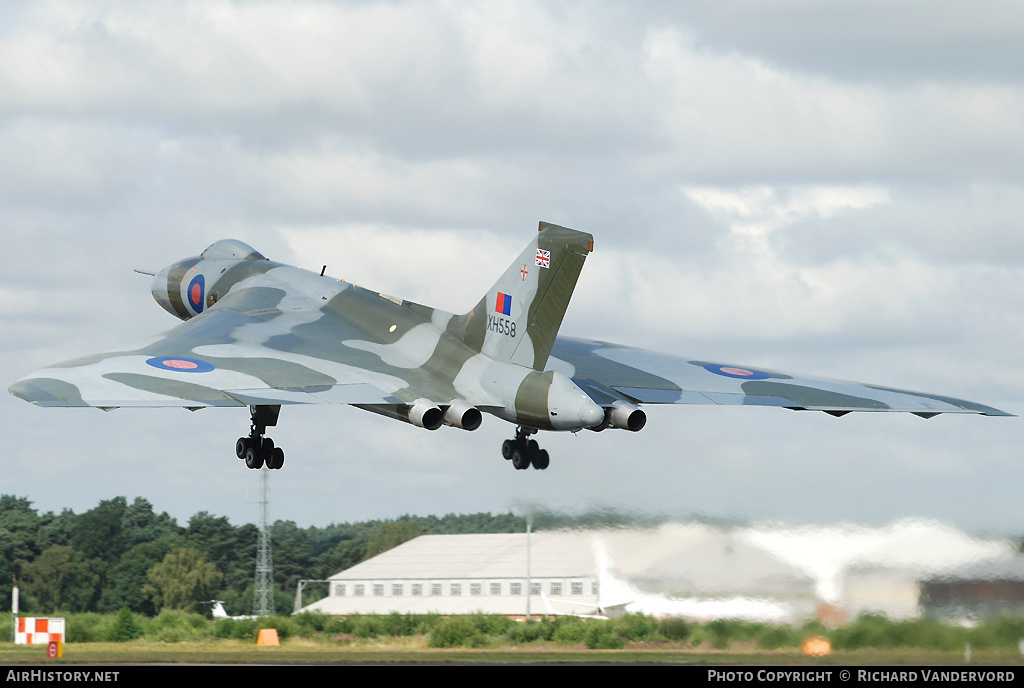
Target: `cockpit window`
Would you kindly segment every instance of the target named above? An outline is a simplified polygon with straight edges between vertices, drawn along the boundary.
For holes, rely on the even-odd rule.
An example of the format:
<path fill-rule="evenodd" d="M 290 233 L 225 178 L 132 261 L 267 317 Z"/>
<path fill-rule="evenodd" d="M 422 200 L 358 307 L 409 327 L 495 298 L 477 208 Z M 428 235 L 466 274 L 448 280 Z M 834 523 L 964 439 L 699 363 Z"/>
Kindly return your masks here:
<path fill-rule="evenodd" d="M 202 252 L 201 258 L 205 260 L 266 260 L 264 256 L 250 246 L 240 241 L 230 239 L 217 241 Z"/>

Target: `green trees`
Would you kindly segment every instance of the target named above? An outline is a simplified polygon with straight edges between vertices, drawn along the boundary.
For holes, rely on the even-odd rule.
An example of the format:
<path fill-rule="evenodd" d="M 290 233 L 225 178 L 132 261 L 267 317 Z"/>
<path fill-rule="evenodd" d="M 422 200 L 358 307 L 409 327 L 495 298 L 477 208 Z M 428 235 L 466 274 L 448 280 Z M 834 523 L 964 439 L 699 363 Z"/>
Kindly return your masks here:
<path fill-rule="evenodd" d="M 130 549 L 108 571 L 106 583 L 97 606 L 98 611 L 109 612 L 125 608 L 133 612 L 152 616 L 158 613 L 159 609 L 152 598 L 144 592 L 144 587 L 150 583 L 148 575 L 149 570 L 164 560 L 173 547 L 182 545 L 187 541 L 181 536 L 166 536 L 151 542 L 141 542 Z"/>
<path fill-rule="evenodd" d="M 26 593 L 45 609 L 65 609 L 71 611 L 87 611 L 98 595 L 102 566 L 98 561 L 89 559 L 82 553 L 69 546 L 55 546 L 44 551 L 32 561 L 24 565 L 23 572 Z"/>
<path fill-rule="evenodd" d="M 408 518 L 396 521 L 384 521 L 370 538 L 366 548 L 365 558 L 368 559 L 397 546 L 422 534 L 422 530 L 416 521 Z"/>
<path fill-rule="evenodd" d="M 176 546 L 168 552 L 162 561 L 149 569 L 147 575 L 150 583 L 143 585 L 143 592 L 150 596 L 157 607 L 188 611 L 199 611 L 198 602 L 208 599 L 221 575 L 212 564 L 206 561 L 205 556 L 195 548 L 184 546 Z"/>
<path fill-rule="evenodd" d="M 254 524 L 232 525 L 227 518 L 203 511 L 195 514 L 184 528 L 166 513 L 157 513 L 146 499 L 117 496 L 85 512 L 38 513 L 28 498 L 2 495 L 0 499 L 0 597 L 9 601 L 13 584 L 20 585 L 21 612 L 44 614 L 58 611 L 113 612 L 125 609 L 132 614 L 154 617 L 164 609 L 194 609 L 207 615 L 209 607 L 195 604 L 199 600 L 220 599 L 229 614 L 240 615 L 251 611 L 258 530 Z M 516 532 L 525 530 L 525 521 L 515 514 L 479 514 L 418 517 L 406 515 L 395 520 L 332 524 L 325 527 L 300 528 L 292 521 L 277 521 L 272 527 L 275 593 L 279 608 L 290 608 L 298 579 L 323 579 L 424 533 Z M 325 583 L 306 586 L 307 600 L 312 601 L 326 594 Z"/>

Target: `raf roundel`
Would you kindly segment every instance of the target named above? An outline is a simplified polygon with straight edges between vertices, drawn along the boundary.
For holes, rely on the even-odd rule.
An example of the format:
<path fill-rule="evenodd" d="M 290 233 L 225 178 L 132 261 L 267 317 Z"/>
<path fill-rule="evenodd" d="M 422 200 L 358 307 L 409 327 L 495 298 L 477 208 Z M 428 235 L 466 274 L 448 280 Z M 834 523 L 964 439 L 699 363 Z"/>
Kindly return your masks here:
<path fill-rule="evenodd" d="M 715 374 L 737 379 L 752 380 L 762 380 L 772 377 L 767 373 L 756 370 L 731 366 L 727 366 L 716 364 L 704 364 L 703 368 L 708 371 Z"/>
<path fill-rule="evenodd" d="M 215 369 L 213 365 L 207 362 L 195 359 L 175 357 L 155 357 L 147 360 L 146 363 L 151 366 L 159 369 L 177 372 L 194 373 L 198 373 L 209 372 Z"/>
<path fill-rule="evenodd" d="M 187 297 L 189 304 L 197 314 L 203 311 L 205 296 L 205 277 L 201 274 L 197 274 L 190 282 L 187 291 Z"/>

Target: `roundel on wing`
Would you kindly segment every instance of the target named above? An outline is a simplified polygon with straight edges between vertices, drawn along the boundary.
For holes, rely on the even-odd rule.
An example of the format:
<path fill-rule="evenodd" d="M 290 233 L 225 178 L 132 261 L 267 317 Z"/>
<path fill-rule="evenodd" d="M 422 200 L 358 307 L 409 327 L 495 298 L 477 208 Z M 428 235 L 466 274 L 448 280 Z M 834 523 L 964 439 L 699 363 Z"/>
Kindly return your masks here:
<path fill-rule="evenodd" d="M 708 363 L 703 365 L 704 369 L 715 374 L 737 379 L 752 380 L 763 380 L 771 377 L 771 375 L 762 371 L 746 368 Z"/>
<path fill-rule="evenodd" d="M 177 372 L 194 373 L 210 372 L 216 368 L 213 365 L 205 361 L 194 359 L 179 357 L 155 357 L 147 360 L 146 363 L 151 366 L 159 369 Z"/>
<path fill-rule="evenodd" d="M 205 299 L 205 279 L 202 274 L 198 274 L 193 277 L 188 286 L 187 291 L 187 300 L 192 309 L 197 313 L 202 313 Z"/>

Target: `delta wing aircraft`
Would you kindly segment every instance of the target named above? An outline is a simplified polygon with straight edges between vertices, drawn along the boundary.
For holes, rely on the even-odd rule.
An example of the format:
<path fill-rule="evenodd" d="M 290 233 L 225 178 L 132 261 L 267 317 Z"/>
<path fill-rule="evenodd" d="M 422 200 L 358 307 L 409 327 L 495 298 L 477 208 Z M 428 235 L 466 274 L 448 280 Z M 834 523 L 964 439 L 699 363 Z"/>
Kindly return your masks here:
<path fill-rule="evenodd" d="M 296 404 L 348 404 L 433 431 L 445 425 L 471 431 L 480 426 L 483 411 L 517 426 L 514 437 L 503 442 L 501 452 L 518 469 L 549 467 L 549 456 L 532 437 L 538 430 L 565 431 L 620 429 L 637 432 L 647 423 L 641 404 L 702 404 L 776 406 L 796 410 L 817 410 L 838 416 L 854 411 L 904 411 L 927 418 L 940 413 L 1011 414 L 965 400 L 856 383 L 819 379 L 746 366 L 686 358 L 594 341 L 556 336 L 586 258 L 594 246 L 592 235 L 541 221 L 538 234 L 472 310 L 459 316 L 379 293 L 354 284 L 268 260 L 250 246 L 235 240 L 216 241 L 199 256 L 181 260 L 154 275 L 152 294 L 163 308 L 184 322 L 136 349 L 93 355 L 44 368 L 11 385 L 11 394 L 42 407 L 125 407 L 249 407 L 250 433 L 236 441 L 236 454 L 251 468 L 282 468 L 285 453 L 264 433 L 278 422 L 281 406 Z"/>

